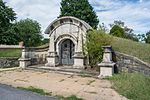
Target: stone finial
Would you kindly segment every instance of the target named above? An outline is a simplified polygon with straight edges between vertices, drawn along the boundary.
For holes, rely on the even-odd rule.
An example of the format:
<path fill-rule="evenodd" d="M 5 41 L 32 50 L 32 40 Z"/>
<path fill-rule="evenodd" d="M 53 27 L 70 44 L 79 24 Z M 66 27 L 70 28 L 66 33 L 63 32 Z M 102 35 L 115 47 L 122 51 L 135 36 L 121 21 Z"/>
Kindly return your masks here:
<path fill-rule="evenodd" d="M 102 46 L 102 47 L 104 51 L 103 57 L 103 61 L 101 62 L 106 63 L 111 63 L 112 61 L 112 46 Z"/>

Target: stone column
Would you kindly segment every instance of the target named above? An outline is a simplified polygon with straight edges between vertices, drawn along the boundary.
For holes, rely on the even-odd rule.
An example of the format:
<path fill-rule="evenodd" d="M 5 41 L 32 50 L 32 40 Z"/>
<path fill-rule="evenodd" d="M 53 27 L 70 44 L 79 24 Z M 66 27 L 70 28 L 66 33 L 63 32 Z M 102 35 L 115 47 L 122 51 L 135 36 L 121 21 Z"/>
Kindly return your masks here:
<path fill-rule="evenodd" d="M 22 51 L 22 55 L 20 59 L 19 57 L 19 67 L 23 68 L 24 69 L 30 65 L 31 65 L 31 60 L 28 56 L 28 52 L 26 48 L 25 47 Z"/>
<path fill-rule="evenodd" d="M 97 77 L 103 77 L 112 76 L 114 72 L 114 68 L 115 64 L 112 60 L 112 47 L 110 46 L 103 46 L 104 51 L 103 58 L 102 62 L 99 64 L 98 65 L 100 68 L 100 75 Z"/>
<path fill-rule="evenodd" d="M 50 36 L 49 50 L 48 52 L 47 61 L 49 63 L 45 64 L 45 66 L 50 67 L 55 67 L 56 65 L 58 56 L 56 50 L 55 52 L 55 48 L 54 37 L 52 36 Z"/>
<path fill-rule="evenodd" d="M 84 68 L 84 59 L 83 50 L 83 46 L 82 33 L 79 33 L 78 43 L 77 44 L 77 48 L 74 55 L 74 63 L 73 67 L 76 68 Z"/>

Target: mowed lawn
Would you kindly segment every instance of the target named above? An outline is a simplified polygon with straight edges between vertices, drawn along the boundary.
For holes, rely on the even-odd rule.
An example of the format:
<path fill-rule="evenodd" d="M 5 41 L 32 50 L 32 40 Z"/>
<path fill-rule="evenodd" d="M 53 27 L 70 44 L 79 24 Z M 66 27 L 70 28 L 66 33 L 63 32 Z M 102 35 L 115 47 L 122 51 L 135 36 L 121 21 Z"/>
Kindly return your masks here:
<path fill-rule="evenodd" d="M 150 44 L 141 43 L 137 42 L 135 42 L 131 40 L 120 38 L 114 37 L 111 46 L 112 44 L 112 46 L 115 51 L 120 51 L 118 52 L 124 53 L 129 55 L 134 56 L 146 62 L 150 63 Z"/>
<path fill-rule="evenodd" d="M 21 57 L 21 51 L 23 50 L 19 49 L 0 49 L 0 57 Z"/>

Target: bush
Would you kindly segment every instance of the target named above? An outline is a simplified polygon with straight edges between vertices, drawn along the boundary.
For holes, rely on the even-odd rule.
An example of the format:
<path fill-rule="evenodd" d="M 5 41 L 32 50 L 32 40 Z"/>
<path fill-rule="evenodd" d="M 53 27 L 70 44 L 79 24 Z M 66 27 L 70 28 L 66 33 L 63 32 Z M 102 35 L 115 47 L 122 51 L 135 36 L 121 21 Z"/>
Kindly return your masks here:
<path fill-rule="evenodd" d="M 113 38 L 111 38 L 113 37 L 107 34 L 103 32 L 105 31 L 99 30 L 90 30 L 87 34 L 86 49 L 88 53 L 89 58 L 89 62 L 91 66 L 95 66 L 96 64 L 102 60 L 102 50 L 103 52 L 102 47 L 102 46 L 109 45 L 110 45 Z"/>

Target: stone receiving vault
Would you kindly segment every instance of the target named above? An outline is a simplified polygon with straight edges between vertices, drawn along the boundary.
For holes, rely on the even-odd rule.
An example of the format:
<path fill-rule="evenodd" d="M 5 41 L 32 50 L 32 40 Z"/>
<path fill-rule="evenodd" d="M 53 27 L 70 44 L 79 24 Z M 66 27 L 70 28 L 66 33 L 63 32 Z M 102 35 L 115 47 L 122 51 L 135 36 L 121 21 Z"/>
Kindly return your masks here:
<path fill-rule="evenodd" d="M 48 26 L 45 32 L 45 34 L 49 34 L 50 41 L 49 42 L 49 48 L 48 52 L 47 61 L 48 63 L 45 65 L 51 67 L 59 65 L 64 66 L 73 66 L 73 68 L 83 68 L 88 61 L 86 54 L 85 48 L 86 36 L 88 30 L 92 29 L 90 25 L 83 21 L 77 18 L 69 16 L 65 16 L 67 17 L 62 17 L 55 20 Z"/>

